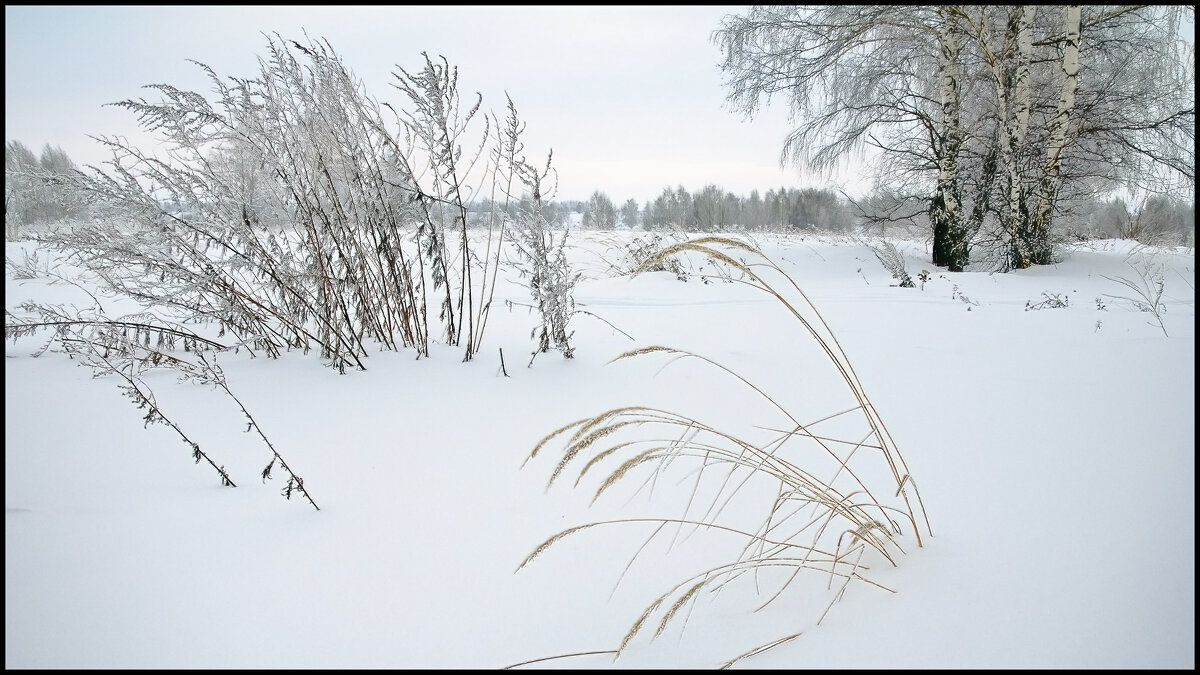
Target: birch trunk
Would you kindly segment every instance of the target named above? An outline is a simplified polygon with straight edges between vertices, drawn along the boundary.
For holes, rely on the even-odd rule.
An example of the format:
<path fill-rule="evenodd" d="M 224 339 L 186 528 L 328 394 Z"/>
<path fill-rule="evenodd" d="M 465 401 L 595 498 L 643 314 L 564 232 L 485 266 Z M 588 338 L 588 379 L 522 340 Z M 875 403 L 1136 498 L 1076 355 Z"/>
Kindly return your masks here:
<path fill-rule="evenodd" d="M 1003 203 L 998 210 L 1001 230 L 1008 246 L 1006 268 L 1029 266 L 1020 262 L 1030 258 L 1029 231 L 1029 215 L 1023 181 L 1022 152 L 1029 125 L 1031 108 L 1030 85 L 1030 67 L 1032 55 L 1032 27 L 1037 7 L 1026 5 L 1013 8 L 1007 17 L 1003 38 L 998 50 L 994 46 L 987 8 L 981 10 L 977 32 L 978 42 L 995 88 L 997 121 L 1001 129 L 988 156 L 997 158 L 996 170 L 1003 166 L 1004 187 L 1001 191 Z M 989 189 L 991 181 L 985 183 Z"/>
<path fill-rule="evenodd" d="M 941 128 L 935 148 L 938 164 L 938 175 L 935 193 L 930 205 L 929 214 L 933 230 L 933 264 L 947 266 L 950 271 L 962 271 L 969 261 L 968 232 L 963 220 L 959 182 L 958 159 L 963 140 L 963 131 L 961 127 L 960 86 L 961 75 L 960 62 L 960 29 L 957 15 L 943 7 L 938 7 L 939 19 L 937 33 L 941 79 L 940 87 L 942 110 Z"/>
<path fill-rule="evenodd" d="M 1055 202 L 1061 183 L 1062 154 L 1067 142 L 1068 129 L 1072 120 L 1079 67 L 1079 59 L 1081 24 L 1081 9 L 1078 5 L 1065 7 L 1065 26 L 1066 38 L 1061 66 L 1063 78 L 1062 91 L 1056 114 L 1051 122 L 1041 181 L 1038 186 L 1036 206 L 1031 223 L 1031 256 L 1026 267 L 1032 264 L 1049 264 L 1053 261 L 1050 233 Z"/>
<path fill-rule="evenodd" d="M 1036 8 L 1033 4 L 1018 7 L 1010 17 L 1009 30 L 1015 38 L 1015 51 L 1012 78 L 1006 83 L 1011 91 L 1010 97 L 1011 113 L 1006 119 L 1006 137 L 1007 143 L 1006 162 L 1008 193 L 1006 198 L 1008 230 L 1013 238 L 1012 258 L 1011 263 L 1018 268 L 1029 267 L 1023 262 L 1029 258 L 1031 248 L 1029 214 L 1025 201 L 1022 177 L 1021 150 L 1024 146 L 1030 120 L 1030 64 L 1032 56 L 1032 29 Z"/>

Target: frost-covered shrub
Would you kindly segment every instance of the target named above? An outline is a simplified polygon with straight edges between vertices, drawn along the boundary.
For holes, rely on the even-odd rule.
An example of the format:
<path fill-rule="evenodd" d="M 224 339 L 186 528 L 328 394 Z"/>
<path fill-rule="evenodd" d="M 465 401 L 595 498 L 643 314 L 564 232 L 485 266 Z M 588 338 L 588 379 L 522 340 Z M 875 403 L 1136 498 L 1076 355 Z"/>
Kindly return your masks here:
<path fill-rule="evenodd" d="M 102 216 L 53 240 L 117 292 L 196 321 L 210 322 L 272 356 L 291 349 L 315 349 L 336 369 L 361 368 L 373 345 L 389 350 L 411 348 L 426 356 L 431 339 L 464 346 L 464 361 L 478 352 L 486 324 L 504 224 L 500 214 L 468 209 L 478 186 L 512 171 L 503 152 L 486 153 L 499 139 L 487 115 L 478 115 L 482 100 L 460 101 L 456 68 L 423 54 L 423 68 L 410 72 L 398 67 L 394 85 L 405 100 L 394 106 L 373 100 L 328 43 L 310 40 L 304 44 L 275 37 L 254 78 L 221 78 L 201 63 L 213 87 L 211 96 L 152 84 L 161 101 L 128 100 L 115 104 L 136 114 L 142 126 L 173 148 L 165 159 L 145 152 L 120 139 L 101 139 L 114 154 L 108 169 L 83 175 L 81 184 Z M 479 256 L 467 232 L 483 224 L 498 244 Z"/>
<path fill-rule="evenodd" d="M 1027 301 L 1025 308 L 1026 311 L 1033 310 L 1060 308 L 1068 308 L 1070 299 L 1063 294 L 1042 292 L 1043 299 L 1035 304 L 1031 301 Z"/>
<path fill-rule="evenodd" d="M 896 280 L 899 287 L 908 288 L 915 287 L 915 283 L 907 271 L 904 255 L 889 241 L 881 239 L 875 242 L 865 242 L 871 251 L 887 272 Z"/>
<path fill-rule="evenodd" d="M 1139 256 L 1126 263 L 1135 271 L 1135 278 L 1121 277 L 1103 277 L 1119 284 L 1132 291 L 1133 295 L 1106 295 L 1111 298 L 1124 301 L 1139 311 L 1150 313 L 1161 330 L 1167 336 L 1164 319 L 1167 308 L 1163 300 L 1163 295 L 1165 284 L 1163 265 L 1145 256 Z"/>
<path fill-rule="evenodd" d="M 565 227 L 560 231 L 553 230 L 546 216 L 545 203 L 555 192 L 551 163 L 552 155 L 548 156 L 545 166 L 540 170 L 524 161 L 519 155 L 523 147 L 519 139 L 523 127 L 510 98 L 506 123 L 502 134 L 501 151 L 508 154 L 513 178 L 526 190 L 514 230 L 514 244 L 520 256 L 520 273 L 527 281 L 533 304 L 542 320 L 532 331 L 537 344 L 530 361 L 553 348 L 561 352 L 565 358 L 572 358 L 574 354 L 570 341 L 569 323 L 575 311 L 573 291 L 580 275 L 573 271 L 566 250 L 569 228 Z"/>

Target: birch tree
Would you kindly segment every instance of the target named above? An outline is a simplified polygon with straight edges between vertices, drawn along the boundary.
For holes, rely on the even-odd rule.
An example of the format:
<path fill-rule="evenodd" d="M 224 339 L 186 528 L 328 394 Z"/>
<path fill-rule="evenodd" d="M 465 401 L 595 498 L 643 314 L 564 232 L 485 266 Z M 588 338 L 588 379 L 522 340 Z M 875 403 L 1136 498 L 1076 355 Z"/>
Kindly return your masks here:
<path fill-rule="evenodd" d="M 1008 200 L 1011 213 L 1019 206 L 1024 209 L 1013 227 L 1006 228 L 1011 241 L 1007 267 L 1018 268 L 1054 262 L 1055 222 L 1061 215 L 1089 202 L 1116 193 L 1163 193 L 1194 200 L 1194 51 L 1177 31 L 1183 12 L 1192 8 L 1155 6 L 1053 6 L 1040 13 L 1046 20 L 1034 40 L 1035 58 L 1043 73 L 1033 75 L 1033 118 L 1020 164 L 1010 168 L 1022 174 L 1023 196 L 1014 191 Z"/>
<path fill-rule="evenodd" d="M 623 228 L 630 229 L 637 229 L 639 224 L 640 210 L 638 203 L 635 199 L 631 198 L 624 202 L 620 210 L 620 221 Z"/>
<path fill-rule="evenodd" d="M 1182 37 L 1182 26 L 1186 20 L 1194 23 L 1194 6 L 1083 6 L 1079 47 L 1079 71 L 1073 93 L 1074 102 L 1060 157 L 1058 191 L 1043 191 L 1049 202 L 1042 209 L 1052 219 L 1064 204 L 1120 190 L 1136 202 L 1153 195 L 1194 202 L 1195 171 L 1195 43 Z"/>
<path fill-rule="evenodd" d="M 959 271 L 967 264 L 969 232 L 963 222 L 958 160 L 964 137 L 960 106 L 962 75 L 960 70 L 961 38 L 956 13 L 935 7 L 865 6 L 771 7 L 754 6 L 743 16 L 727 17 L 712 37 L 723 53 L 721 69 L 726 76 L 727 104 L 749 117 L 778 94 L 785 97 L 794 126 L 784 141 L 780 162 L 815 171 L 828 170 L 872 147 L 881 153 L 876 173 L 890 183 L 907 182 L 924 198 L 933 225 L 934 251 L 939 263 Z"/>
<path fill-rule="evenodd" d="M 1065 38 L 1061 63 L 1061 93 L 1056 112 L 1049 125 L 1045 157 L 1036 196 L 1036 204 L 1030 225 L 1029 244 L 1032 250 L 1020 250 L 1014 262 L 1016 267 L 1023 268 L 1035 264 L 1050 264 L 1053 260 L 1050 239 L 1051 212 L 1061 185 L 1061 170 L 1064 150 L 1075 107 L 1075 96 L 1080 68 L 1081 12 L 1080 5 L 1065 6 L 1063 13 L 1063 27 Z"/>
<path fill-rule="evenodd" d="M 781 161 L 813 170 L 829 169 L 867 148 L 875 149 L 876 188 L 904 202 L 927 201 L 935 264 L 962 270 L 982 247 L 983 264 L 1006 270 L 1053 262 L 1056 217 L 1080 205 L 1122 191 L 1194 198 L 1195 128 L 1194 46 L 1181 39 L 1179 27 L 1195 9 L 1189 6 L 1019 6 L 877 6 L 755 7 L 723 21 L 713 38 L 722 51 L 728 104 L 748 116 L 777 95 L 785 98 L 794 126 L 784 140 Z"/>
<path fill-rule="evenodd" d="M 958 161 L 964 138 L 961 115 L 961 39 L 960 17 L 954 12 L 940 6 L 937 10 L 936 34 L 938 46 L 942 116 L 932 143 L 938 171 L 936 186 L 929 210 L 929 216 L 933 231 L 932 259 L 935 265 L 944 265 L 951 271 L 962 271 L 969 261 L 968 229 L 963 216 Z"/>
<path fill-rule="evenodd" d="M 981 222 L 990 205 L 996 169 L 1003 168 L 1003 182 L 996 216 L 1005 252 L 1006 267 L 1014 266 L 1012 261 L 1029 260 L 1029 211 L 1026 205 L 1028 172 L 1024 166 L 1028 154 L 1027 139 L 1033 105 L 1031 98 L 1031 66 L 1033 55 L 1033 27 L 1037 7 L 1028 5 L 1005 7 L 983 6 L 976 8 L 953 7 L 947 10 L 960 17 L 977 45 L 986 79 L 991 83 L 992 107 L 980 114 L 981 118 L 990 120 L 996 131 L 980 136 L 975 142 L 994 165 L 979 176 L 977 221 Z"/>
<path fill-rule="evenodd" d="M 617 220 L 617 210 L 613 202 L 603 191 L 595 190 L 586 204 L 582 218 L 582 226 L 586 229 L 610 230 L 615 227 Z"/>

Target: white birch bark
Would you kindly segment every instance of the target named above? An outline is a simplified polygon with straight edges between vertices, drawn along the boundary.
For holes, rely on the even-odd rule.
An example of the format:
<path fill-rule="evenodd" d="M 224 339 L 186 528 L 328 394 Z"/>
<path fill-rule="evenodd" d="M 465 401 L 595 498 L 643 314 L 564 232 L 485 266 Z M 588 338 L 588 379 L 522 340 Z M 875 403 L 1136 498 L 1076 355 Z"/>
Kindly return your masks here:
<path fill-rule="evenodd" d="M 1008 190 L 1007 202 L 1008 208 L 1008 221 L 1012 230 L 1019 237 L 1025 232 L 1026 226 L 1023 205 L 1024 196 L 1020 158 L 1020 149 L 1024 146 L 1030 119 L 1030 64 L 1032 56 L 1032 27 L 1037 7 L 1025 4 L 1015 10 L 1014 20 L 1009 22 L 1014 32 L 1016 51 L 1014 58 L 1012 79 L 1008 84 L 1011 91 L 1011 114 L 1006 118 Z"/>
<path fill-rule="evenodd" d="M 961 122 L 961 29 L 957 13 L 945 7 L 939 7 L 936 33 L 939 50 L 940 94 L 942 113 L 940 134 L 941 142 L 937 156 L 938 172 L 935 200 L 930 215 L 934 230 L 934 263 L 948 266 L 951 271 L 961 271 L 967 262 L 967 250 L 959 190 L 959 155 L 963 141 L 963 132 Z"/>
<path fill-rule="evenodd" d="M 997 121 L 1002 130 L 997 154 L 1007 182 L 1007 189 L 1003 191 L 1004 206 L 999 213 L 1001 228 L 1008 240 L 1010 264 L 1017 265 L 1016 261 L 1028 257 L 1028 246 L 1025 240 L 1028 234 L 1027 211 L 1024 207 L 1023 173 L 1021 162 L 1021 151 L 1027 135 L 1031 111 L 1030 88 L 1030 65 L 1032 57 L 1032 27 L 1037 8 L 1031 4 L 1012 8 L 1008 17 L 1001 44 L 995 46 L 987 7 L 981 9 L 976 31 L 981 53 L 988 68 L 995 91 Z"/>
<path fill-rule="evenodd" d="M 1049 262 L 1049 232 L 1054 203 L 1061 181 L 1060 170 L 1069 127 L 1072 120 L 1079 67 L 1079 57 L 1081 34 L 1081 6 L 1075 5 L 1065 7 L 1064 17 L 1065 41 L 1061 66 L 1062 78 L 1062 90 L 1056 113 L 1050 124 L 1047 147 L 1043 167 L 1042 177 L 1038 188 L 1037 203 L 1032 220 L 1035 249 L 1032 264 L 1044 264 Z"/>
<path fill-rule="evenodd" d="M 959 211 L 957 191 L 954 187 L 957 182 L 958 156 L 962 141 L 959 82 L 961 77 L 960 68 L 960 44 L 956 21 L 939 7 L 939 12 L 946 21 L 938 32 L 940 49 L 942 122 L 944 139 L 944 147 L 939 160 L 939 171 L 938 184 L 943 193 L 945 209 L 949 216 L 954 217 Z"/>

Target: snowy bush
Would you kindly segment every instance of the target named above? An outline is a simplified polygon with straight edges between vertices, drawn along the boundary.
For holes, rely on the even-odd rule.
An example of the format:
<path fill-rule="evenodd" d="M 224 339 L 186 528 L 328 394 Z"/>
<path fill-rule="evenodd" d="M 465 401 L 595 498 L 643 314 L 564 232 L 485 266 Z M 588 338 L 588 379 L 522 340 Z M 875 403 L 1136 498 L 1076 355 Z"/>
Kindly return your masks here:
<path fill-rule="evenodd" d="M 274 357 L 286 351 L 315 349 L 336 370 L 363 369 L 371 349 L 412 349 L 424 357 L 439 333 L 447 344 L 464 346 L 464 361 L 474 357 L 482 340 L 501 256 L 507 209 L 469 216 L 468 204 L 479 183 L 510 194 L 514 176 L 527 168 L 517 152 L 515 109 L 509 100 L 514 125 L 504 137 L 484 114 L 482 130 L 474 123 L 482 100 L 462 109 L 456 69 L 423 53 L 424 67 L 414 74 L 398 67 L 395 86 L 408 100 L 405 108 L 375 102 L 327 43 L 286 41 L 275 36 L 255 78 L 221 78 L 201 63 L 212 85 L 215 100 L 165 84 L 148 86 L 162 95 L 161 101 L 127 100 L 115 104 L 137 114 L 140 124 L 171 147 L 165 159 L 115 139 L 100 139 L 113 153 L 107 169 L 75 174 L 72 189 L 89 195 L 94 218 L 44 236 L 43 243 L 80 268 L 105 292 L 142 306 L 140 313 L 111 319 L 94 293 L 91 309 L 26 302 L 5 321 L 8 339 L 49 331 L 50 342 L 99 375 L 111 375 L 151 421 L 171 427 L 191 450 L 196 463 L 206 460 L 229 487 L 237 484 L 158 404 L 142 372 L 167 367 L 187 379 L 216 387 L 236 403 L 272 453 L 263 481 L 278 467 L 288 475 L 284 495 L 313 499 L 226 383 L 215 354 L 244 349 Z M 572 283 L 560 243 L 543 254 L 535 287 L 547 324 L 542 340 L 571 355 L 566 330 Z M 54 277 L 84 287 L 29 258 L 22 264 L 8 263 L 14 278 Z M 470 235 L 486 228 L 488 246 L 480 257 Z M 441 308 L 435 319 L 428 316 L 427 304 Z"/>
<path fill-rule="evenodd" d="M 1124 301 L 1139 311 L 1149 313 L 1153 316 L 1155 323 L 1167 337 L 1164 318 L 1167 308 L 1163 301 L 1164 281 L 1164 266 L 1144 254 L 1127 261 L 1127 265 L 1136 273 L 1133 278 L 1121 276 L 1115 277 L 1103 277 L 1123 286 L 1131 291 L 1132 295 L 1106 295 L 1111 298 Z"/>
<path fill-rule="evenodd" d="M 908 272 L 904 256 L 893 243 L 884 239 L 873 241 L 867 241 L 863 242 L 871 251 L 887 272 L 896 280 L 899 287 L 908 288 L 916 287 Z"/>
<path fill-rule="evenodd" d="M 50 241 L 100 276 L 109 288 L 158 309 L 170 309 L 193 320 L 213 322 L 251 347 L 273 356 L 289 349 L 313 349 L 341 372 L 348 366 L 362 369 L 371 343 L 389 350 L 411 348 L 425 356 L 435 338 L 464 348 L 464 361 L 474 357 L 483 338 L 503 233 L 503 213 L 485 212 L 480 223 L 468 207 L 474 186 L 511 172 L 513 157 L 500 151 L 483 156 L 490 144 L 502 145 L 487 115 L 479 115 L 481 98 L 464 107 L 458 92 L 457 69 L 423 54 L 424 67 L 413 74 L 399 67 L 394 85 L 405 97 L 407 106 L 384 105 L 371 98 L 329 44 L 313 41 L 304 44 L 275 37 L 256 77 L 222 79 L 201 63 L 213 86 L 214 100 L 167 85 L 151 85 L 162 101 L 126 100 L 116 104 L 136 113 L 142 126 L 174 148 L 167 160 L 145 153 L 121 139 L 101 139 L 113 153 L 107 172 L 95 171 L 80 180 L 103 217 L 51 237 Z M 469 231 L 479 225 L 496 238 L 481 257 L 473 250 Z M 427 316 L 427 303 L 439 308 L 435 318 Z"/>
<path fill-rule="evenodd" d="M 1062 294 L 1042 292 L 1042 300 L 1036 303 L 1027 300 L 1025 307 L 1025 311 L 1034 310 L 1061 308 L 1067 308 L 1069 305 L 1069 298 Z"/>
<path fill-rule="evenodd" d="M 572 358 L 574 353 L 567 327 L 575 311 L 573 289 L 580 276 L 572 270 L 566 250 L 569 228 L 565 227 L 558 235 L 550 227 L 545 214 L 545 202 L 555 191 L 549 180 L 553 174 L 550 156 L 542 170 L 516 158 L 521 148 L 519 134 L 523 127 L 519 124 L 515 108 L 510 99 L 508 120 L 503 135 L 507 151 L 514 160 L 509 164 L 514 168 L 515 176 L 527 191 L 527 204 L 520 213 L 515 229 L 515 246 L 521 258 L 521 275 L 527 280 L 533 303 L 541 319 L 541 324 L 533 330 L 537 344 L 530 361 L 553 348 L 561 352 L 565 358 Z"/>

